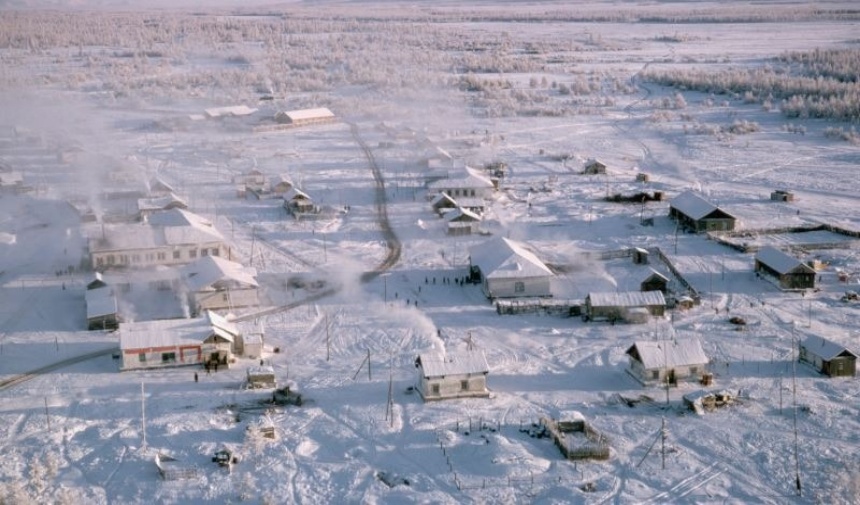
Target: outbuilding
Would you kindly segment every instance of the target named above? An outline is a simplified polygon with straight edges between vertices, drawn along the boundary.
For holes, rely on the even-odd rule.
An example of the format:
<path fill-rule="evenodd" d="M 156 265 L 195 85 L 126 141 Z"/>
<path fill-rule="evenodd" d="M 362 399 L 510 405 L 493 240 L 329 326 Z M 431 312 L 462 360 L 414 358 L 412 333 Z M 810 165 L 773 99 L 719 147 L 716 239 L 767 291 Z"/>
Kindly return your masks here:
<path fill-rule="evenodd" d="M 681 379 L 696 380 L 706 371 L 709 361 L 698 339 L 691 338 L 682 340 L 644 341 L 635 342 L 625 353 L 629 358 L 628 373 L 644 385 L 650 385 L 664 383 L 675 384 Z"/>
<path fill-rule="evenodd" d="M 857 355 L 846 347 L 819 336 L 809 336 L 799 344 L 799 360 L 808 363 L 821 373 L 831 377 L 846 376 L 851 377 L 855 376 Z"/>
<path fill-rule="evenodd" d="M 461 170 L 452 173 L 446 178 L 430 183 L 428 187 L 432 193 L 445 193 L 456 200 L 461 197 L 472 197 L 486 199 L 492 198 L 497 188 L 495 182 L 490 178 L 473 168 L 466 166 Z"/>
<path fill-rule="evenodd" d="M 592 175 L 605 174 L 607 167 L 604 163 L 596 159 L 590 159 L 586 161 L 584 166 L 583 173 L 588 175 Z"/>
<path fill-rule="evenodd" d="M 425 401 L 470 397 L 488 397 L 487 378 L 489 368 L 483 351 L 477 350 L 472 350 L 463 352 L 435 353 L 423 353 L 416 358 L 415 365 L 419 372 L 417 389 Z"/>
<path fill-rule="evenodd" d="M 814 269 L 796 258 L 772 246 L 765 246 L 756 253 L 755 258 L 754 269 L 757 275 L 775 279 L 781 289 L 811 289 L 815 287 L 816 273 Z"/>
<path fill-rule="evenodd" d="M 649 274 L 640 284 L 640 291 L 659 291 L 666 295 L 668 290 L 669 278 L 653 269 L 649 269 Z"/>
<path fill-rule="evenodd" d="M 710 231 L 733 231 L 737 223 L 735 217 L 692 191 L 685 191 L 670 201 L 670 207 L 669 216 L 677 222 L 680 227 L 699 233 Z"/>
<path fill-rule="evenodd" d="M 470 248 L 470 268 L 473 278 L 479 278 L 485 295 L 490 298 L 533 297 L 552 297 L 551 284 L 554 274 L 536 255 L 527 249 L 524 244 L 502 237 L 497 237 Z"/>
<path fill-rule="evenodd" d="M 481 216 L 461 207 L 457 208 L 445 214 L 444 217 L 447 223 L 447 233 L 450 235 L 468 235 L 477 232 L 481 220 Z"/>
<path fill-rule="evenodd" d="M 248 368 L 247 373 L 247 386 L 252 389 L 267 388 L 277 388 L 277 382 L 274 369 L 272 366 L 253 366 Z"/>
<path fill-rule="evenodd" d="M 259 302 L 258 291 L 258 284 L 256 280 L 256 269 L 215 256 L 206 256 L 180 268 L 181 278 L 188 294 L 188 302 L 194 315 L 206 310 L 215 310 L 257 306 Z"/>
<path fill-rule="evenodd" d="M 583 320 L 600 320 L 638 322 L 642 322 L 643 310 L 652 316 L 661 316 L 665 314 L 666 301 L 661 291 L 632 291 L 630 292 L 603 292 L 589 293 L 586 297 L 582 314 Z"/>

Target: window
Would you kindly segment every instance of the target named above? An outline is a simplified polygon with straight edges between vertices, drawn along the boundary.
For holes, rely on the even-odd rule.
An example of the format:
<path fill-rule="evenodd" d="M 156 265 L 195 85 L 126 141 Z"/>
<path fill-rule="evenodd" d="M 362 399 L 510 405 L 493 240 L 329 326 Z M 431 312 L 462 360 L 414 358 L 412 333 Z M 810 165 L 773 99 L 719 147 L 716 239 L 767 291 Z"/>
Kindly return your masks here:
<path fill-rule="evenodd" d="M 145 353 L 141 353 L 138 355 L 139 361 L 140 363 L 144 363 L 148 360 L 146 360 L 146 355 Z"/>
<path fill-rule="evenodd" d="M 149 262 L 153 262 L 155 257 L 154 254 L 150 253 L 147 253 L 146 256 L 146 261 Z"/>
<path fill-rule="evenodd" d="M 433 384 L 431 387 L 431 393 L 435 395 L 441 394 L 440 393 L 440 388 L 439 384 Z"/>
<path fill-rule="evenodd" d="M 217 247 L 212 249 L 211 254 L 213 256 L 219 256 L 219 250 Z"/>
<path fill-rule="evenodd" d="M 690 369 L 689 368 L 691 374 L 696 374 L 698 371 L 698 367 L 694 366 L 691 366 Z"/>
<path fill-rule="evenodd" d="M 157 253 L 157 255 L 158 261 L 164 261 L 166 258 L 166 253 L 162 252 Z"/>
<path fill-rule="evenodd" d="M 175 363 L 176 361 L 176 357 L 175 352 L 168 352 L 166 353 L 162 353 L 162 363 Z"/>
<path fill-rule="evenodd" d="M 655 370 L 651 372 L 652 377 L 650 378 L 654 379 L 658 379 L 659 377 L 659 371 Z"/>
<path fill-rule="evenodd" d="M 204 248 L 202 248 L 201 251 L 201 256 L 207 256 L 208 254 L 208 249 Z"/>
<path fill-rule="evenodd" d="M 524 282 L 518 281 L 514 283 L 514 292 L 517 293 L 524 293 L 525 291 L 525 286 Z"/>
<path fill-rule="evenodd" d="M 197 256 L 197 250 L 193 249 L 192 249 L 190 250 L 189 251 L 189 258 L 196 258 Z"/>
<path fill-rule="evenodd" d="M 141 259 L 141 256 L 138 254 L 134 254 L 131 256 L 132 262 L 133 263 L 140 263 Z"/>
<path fill-rule="evenodd" d="M 476 190 L 472 189 L 470 191 L 470 196 L 475 197 L 475 191 Z"/>
<path fill-rule="evenodd" d="M 461 390 L 466 391 L 470 390 L 469 389 L 469 381 L 467 380 L 461 380 Z"/>
<path fill-rule="evenodd" d="M 129 263 L 129 259 L 128 255 L 121 255 L 120 258 L 120 263 L 123 264 L 127 264 Z"/>
<path fill-rule="evenodd" d="M 108 255 L 107 258 L 107 263 L 108 265 L 112 265 L 115 263 L 115 259 L 114 255 Z"/>
<path fill-rule="evenodd" d="M 173 259 L 180 259 L 181 255 L 181 251 L 177 250 L 176 250 L 174 251 L 173 252 Z"/>
<path fill-rule="evenodd" d="M 222 301 L 227 302 L 228 300 L 228 295 L 229 294 L 225 293 L 223 294 L 222 295 Z"/>
<path fill-rule="evenodd" d="M 97 257 L 96 260 L 96 266 L 99 267 L 103 266 L 104 264 L 104 258 L 100 257 Z"/>

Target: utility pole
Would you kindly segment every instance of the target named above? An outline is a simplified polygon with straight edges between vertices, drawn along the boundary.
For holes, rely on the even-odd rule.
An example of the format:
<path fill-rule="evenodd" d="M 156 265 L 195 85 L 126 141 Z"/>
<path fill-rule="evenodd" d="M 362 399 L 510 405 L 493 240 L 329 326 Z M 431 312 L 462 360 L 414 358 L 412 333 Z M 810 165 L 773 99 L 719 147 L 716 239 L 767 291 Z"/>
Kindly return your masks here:
<path fill-rule="evenodd" d="M 145 453 L 147 446 L 146 439 L 146 431 L 145 408 L 145 403 L 144 384 L 145 383 L 141 382 L 141 412 L 142 418 L 141 422 L 142 430 L 142 448 Z"/>
<path fill-rule="evenodd" d="M 667 431 L 666 424 L 665 416 L 662 417 L 661 436 L 661 441 L 662 449 L 661 447 L 662 459 L 662 469 L 665 470 L 666 466 L 666 441 L 668 433 Z"/>
<path fill-rule="evenodd" d="M 49 412 L 48 410 L 48 406 L 47 397 L 44 398 L 45 407 L 45 411 L 47 426 L 48 431 L 50 431 L 51 430 Z"/>
<path fill-rule="evenodd" d="M 797 346 L 795 336 L 795 323 L 793 320 L 792 325 L 792 344 L 793 348 L 792 353 L 792 362 L 793 382 L 792 386 L 793 390 L 794 417 L 793 421 L 794 437 L 794 456 L 795 462 L 796 488 L 798 496 L 802 496 L 802 489 L 800 477 L 800 472 L 799 457 L 798 453 L 799 449 L 797 422 L 796 380 L 796 367 L 797 357 L 795 354 L 797 351 Z"/>
<path fill-rule="evenodd" d="M 325 319 L 326 335 L 326 348 L 327 352 L 326 359 L 327 363 L 330 359 L 330 335 L 328 318 L 328 314 L 326 313 Z"/>

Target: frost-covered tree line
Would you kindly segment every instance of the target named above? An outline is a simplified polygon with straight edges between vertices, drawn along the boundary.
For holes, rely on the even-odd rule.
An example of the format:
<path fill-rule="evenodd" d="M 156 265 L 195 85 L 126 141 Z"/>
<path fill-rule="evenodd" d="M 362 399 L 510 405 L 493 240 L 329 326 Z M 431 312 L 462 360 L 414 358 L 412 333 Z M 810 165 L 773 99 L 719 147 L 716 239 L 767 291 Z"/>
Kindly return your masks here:
<path fill-rule="evenodd" d="M 739 68 L 715 72 L 699 69 L 650 70 L 644 73 L 643 78 L 664 85 L 716 94 L 727 94 L 740 97 L 748 103 L 761 103 L 767 108 L 772 107 L 775 99 L 779 101 L 779 108 L 788 118 L 825 118 L 855 123 L 860 121 L 860 50 L 854 49 L 819 51 L 789 53 L 777 58 L 772 65 L 760 68 Z"/>

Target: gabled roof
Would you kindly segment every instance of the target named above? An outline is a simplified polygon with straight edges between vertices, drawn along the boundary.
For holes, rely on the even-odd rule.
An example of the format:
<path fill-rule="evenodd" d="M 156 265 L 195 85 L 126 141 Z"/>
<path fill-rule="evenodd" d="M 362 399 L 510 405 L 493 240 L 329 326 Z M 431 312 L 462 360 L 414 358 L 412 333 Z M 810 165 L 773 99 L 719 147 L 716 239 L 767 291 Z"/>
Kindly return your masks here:
<path fill-rule="evenodd" d="M 243 116 L 252 114 L 259 109 L 249 107 L 245 105 L 238 105 L 236 106 L 230 106 L 211 108 L 205 109 L 206 115 L 212 118 L 215 118 L 225 116 Z"/>
<path fill-rule="evenodd" d="M 162 226 L 166 227 L 177 226 L 192 226 L 200 228 L 214 228 L 213 223 L 207 219 L 184 209 L 177 208 L 154 212 L 147 217 L 146 222 L 154 226 Z"/>
<path fill-rule="evenodd" d="M 526 249 L 524 245 L 503 237 L 497 237 L 469 249 L 471 264 L 479 267 L 483 276 L 488 279 L 499 278 L 521 278 L 554 276 L 551 270 L 534 254 Z"/>
<path fill-rule="evenodd" d="M 123 323 L 119 324 L 120 346 L 121 350 L 130 350 L 163 347 L 171 347 L 179 345 L 198 345 L 215 335 L 232 343 L 237 333 L 231 333 L 229 326 L 235 331 L 235 325 L 224 321 L 226 328 L 216 325 L 210 311 L 205 316 L 193 319 L 178 319 Z M 219 323 L 224 319 L 216 315 L 219 319 Z"/>
<path fill-rule="evenodd" d="M 475 213 L 467 209 L 460 207 L 458 207 L 452 211 L 445 214 L 444 219 L 449 222 L 462 221 L 467 221 L 474 222 L 481 221 L 481 217 Z"/>
<path fill-rule="evenodd" d="M 685 215 L 694 220 L 698 220 L 708 216 L 715 211 L 719 211 L 732 219 L 732 216 L 705 199 L 693 191 L 685 191 L 670 201 L 670 206 Z"/>
<path fill-rule="evenodd" d="M 857 354 L 849 350 L 844 346 L 826 339 L 821 336 L 809 336 L 802 342 L 801 346 L 810 352 L 826 361 L 831 360 L 845 353 L 856 358 Z"/>
<path fill-rule="evenodd" d="M 174 192 L 174 188 L 162 179 L 157 176 L 151 179 L 149 183 L 149 189 L 150 193 L 155 192 Z"/>
<path fill-rule="evenodd" d="M 755 260 L 760 262 L 768 266 L 779 274 L 799 273 L 798 269 L 804 273 L 814 274 L 816 271 L 796 258 L 772 246 L 764 246 L 755 254 Z"/>
<path fill-rule="evenodd" d="M 427 186 L 431 189 L 446 189 L 454 187 L 458 188 L 477 189 L 493 188 L 495 187 L 491 179 L 475 169 L 467 166 L 460 171 L 452 170 L 448 178 L 433 182 Z"/>
<path fill-rule="evenodd" d="M 431 205 L 434 209 L 442 207 L 453 208 L 457 207 L 457 202 L 451 197 L 443 192 L 436 195 L 431 201 Z"/>
<path fill-rule="evenodd" d="M 668 367 L 686 366 L 707 364 L 709 360 L 705 354 L 698 339 L 686 339 L 682 340 L 646 341 L 635 342 L 625 353 L 642 363 L 645 369 L 657 369 Z"/>
<path fill-rule="evenodd" d="M 640 307 L 660 305 L 666 304 L 662 291 L 653 291 L 607 292 L 588 293 L 587 297 L 592 307 Z"/>
<path fill-rule="evenodd" d="M 642 280 L 643 283 L 649 281 L 653 279 L 658 279 L 664 282 L 668 283 L 669 279 L 664 275 L 657 271 L 652 268 L 649 268 L 649 272 L 647 276 Z"/>
<path fill-rule="evenodd" d="M 92 289 L 88 289 L 85 293 L 87 319 L 115 314 L 118 312 L 117 301 L 112 288 L 106 286 Z"/>
<path fill-rule="evenodd" d="M 284 193 L 282 197 L 284 201 L 302 200 L 306 200 L 311 201 L 311 197 L 306 193 L 294 186 Z"/>
<path fill-rule="evenodd" d="M 149 198 L 144 198 L 138 199 L 138 211 L 149 211 L 168 210 L 173 208 L 186 209 L 188 208 L 187 203 L 181 198 L 171 192 L 165 196 Z"/>
<path fill-rule="evenodd" d="M 489 368 L 484 353 L 480 349 L 475 351 L 455 352 L 445 354 L 435 353 L 422 353 L 418 357 L 415 363 L 421 367 L 424 378 L 430 378 L 454 376 L 470 374 L 488 374 Z"/>
<path fill-rule="evenodd" d="M 210 288 L 216 290 L 233 286 L 244 287 L 257 287 L 258 284 L 255 279 L 256 271 L 253 267 L 245 267 L 241 264 L 230 261 L 217 256 L 205 256 L 179 269 L 189 291 L 198 292 Z"/>

